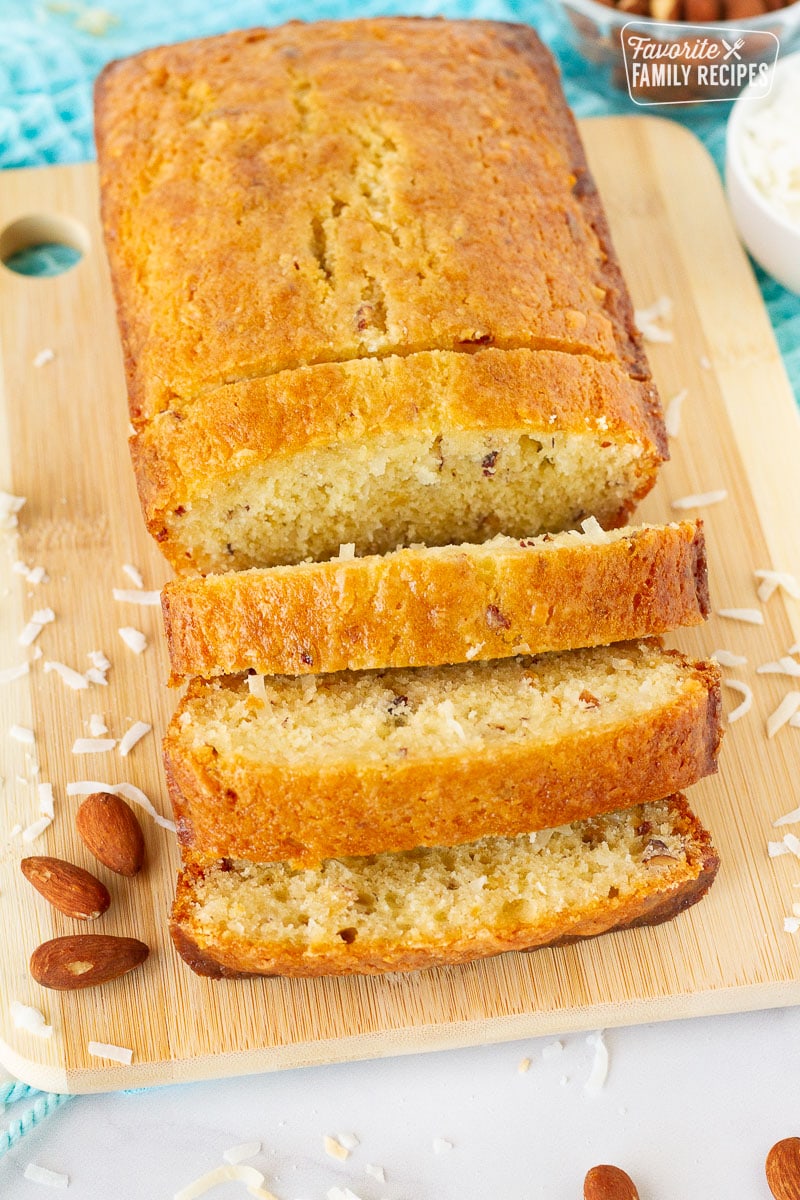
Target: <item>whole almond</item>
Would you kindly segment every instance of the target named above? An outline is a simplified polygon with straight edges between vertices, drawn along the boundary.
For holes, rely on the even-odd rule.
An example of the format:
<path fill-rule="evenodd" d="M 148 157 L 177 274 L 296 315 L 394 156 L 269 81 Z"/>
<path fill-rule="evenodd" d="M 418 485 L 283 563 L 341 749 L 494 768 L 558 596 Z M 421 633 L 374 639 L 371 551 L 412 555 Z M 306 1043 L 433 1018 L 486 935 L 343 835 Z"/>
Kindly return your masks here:
<path fill-rule="evenodd" d="M 76 813 L 76 824 L 77 830 L 85 845 L 98 860 L 115 873 L 130 877 L 138 873 L 144 862 L 144 840 L 142 830 L 136 815 L 123 799 L 110 793 L 98 792 L 90 795 L 82 802 Z"/>
<path fill-rule="evenodd" d="M 638 1191 L 629 1176 L 621 1169 L 611 1165 L 598 1165 L 589 1170 L 585 1178 L 584 1185 L 584 1200 L 639 1200 Z"/>
<path fill-rule="evenodd" d="M 82 934 L 55 938 L 40 945 L 30 958 L 30 970 L 33 977 L 42 986 L 57 990 L 81 989 L 115 980 L 139 965 L 148 957 L 149 947 L 136 939 L 106 935 Z"/>
<path fill-rule="evenodd" d="M 769 1152 L 766 1161 L 766 1178 L 771 1191 L 776 1200 L 800 1200 L 800 1137 L 790 1137 L 777 1142 Z"/>
<path fill-rule="evenodd" d="M 32 856 L 21 860 L 20 865 L 22 872 L 35 889 L 54 907 L 67 916 L 82 920 L 94 920 L 107 910 L 110 904 L 110 895 L 104 884 L 89 872 L 67 861 L 47 856 Z"/>

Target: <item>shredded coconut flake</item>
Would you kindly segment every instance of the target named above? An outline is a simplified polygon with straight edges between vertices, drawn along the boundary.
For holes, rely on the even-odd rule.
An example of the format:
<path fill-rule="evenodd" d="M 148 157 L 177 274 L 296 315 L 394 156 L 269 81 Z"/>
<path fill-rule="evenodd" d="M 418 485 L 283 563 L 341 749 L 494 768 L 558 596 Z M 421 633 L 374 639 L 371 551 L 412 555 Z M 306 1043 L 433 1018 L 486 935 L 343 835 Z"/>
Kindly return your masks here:
<path fill-rule="evenodd" d="M 518 1064 L 517 1069 L 518 1074 L 524 1074 L 529 1071 L 531 1064 L 531 1059 L 528 1057 L 523 1057 Z"/>
<path fill-rule="evenodd" d="M 35 741 L 34 731 L 32 729 L 14 724 L 9 729 L 9 736 L 14 740 L 23 744 L 34 745 Z"/>
<path fill-rule="evenodd" d="M 174 1194 L 174 1200 L 194 1200 L 218 1185 L 227 1182 L 239 1182 L 245 1185 L 249 1194 L 260 1200 L 276 1200 L 273 1194 L 262 1188 L 266 1177 L 252 1166 L 237 1164 L 227 1164 L 215 1168 L 194 1181 Z"/>
<path fill-rule="evenodd" d="M 89 719 L 89 730 L 91 737 L 96 738 L 101 737 L 109 731 L 103 719 L 102 715 L 92 713 Z"/>
<path fill-rule="evenodd" d="M 724 649 L 714 650 L 711 657 L 718 662 L 720 666 L 729 668 L 746 665 L 748 660 L 745 656 L 736 654 Z"/>
<path fill-rule="evenodd" d="M 107 739 L 90 737 L 90 738 L 76 738 L 72 747 L 72 753 L 76 755 L 80 755 L 100 753 L 105 753 L 113 750 L 116 745 L 116 739 L 111 738 Z"/>
<path fill-rule="evenodd" d="M 7 683 L 23 677 L 29 674 L 30 667 L 28 662 L 24 662 L 16 666 L 0 669 L 0 684 Z"/>
<path fill-rule="evenodd" d="M 459 738 L 462 742 L 466 742 L 467 736 L 462 726 L 455 717 L 455 710 L 452 700 L 446 699 L 437 705 L 437 711 L 441 714 L 445 721 L 446 727 Z"/>
<path fill-rule="evenodd" d="M 145 793 L 137 787 L 124 781 L 113 788 L 105 787 L 101 790 L 115 791 L 125 799 L 143 808 L 159 826 L 173 832 L 177 832 L 176 825 L 159 814 Z"/>
<path fill-rule="evenodd" d="M 660 319 L 671 319 L 674 307 L 672 299 L 666 295 L 660 295 L 649 308 L 635 310 L 635 318 L 637 325 L 642 322 L 647 323 Z"/>
<path fill-rule="evenodd" d="M 364 1172 L 383 1184 L 386 1180 L 386 1176 L 385 1169 L 379 1165 L 367 1163 Z"/>
<path fill-rule="evenodd" d="M 40 368 L 48 364 L 54 360 L 55 354 L 51 347 L 45 347 L 36 354 L 33 360 L 33 367 Z"/>
<path fill-rule="evenodd" d="M 782 839 L 789 852 L 796 857 L 800 858 L 800 839 L 795 834 L 787 833 Z"/>
<path fill-rule="evenodd" d="M 353 1133 L 337 1133 L 337 1139 L 341 1145 L 351 1152 L 357 1148 L 360 1143 L 358 1137 Z"/>
<path fill-rule="evenodd" d="M 800 917 L 796 916 L 788 916 L 784 918 L 784 932 L 791 934 L 796 934 L 800 929 Z"/>
<path fill-rule="evenodd" d="M 768 717 L 766 726 L 768 739 L 774 737 L 783 725 L 787 723 L 800 708 L 800 691 L 790 691 L 783 699 L 776 710 Z"/>
<path fill-rule="evenodd" d="M 105 672 L 101 671 L 91 666 L 86 673 L 87 680 L 92 683 L 103 686 L 108 686 L 108 682 L 105 676 Z"/>
<path fill-rule="evenodd" d="M 24 562 L 17 560 L 12 565 L 12 571 L 16 574 L 23 576 L 27 582 L 36 585 L 50 581 L 43 566 L 35 566 L 31 568 Z"/>
<path fill-rule="evenodd" d="M 133 1057 L 133 1053 L 132 1049 L 113 1044 L 94 1041 L 89 1041 L 87 1049 L 90 1056 L 107 1059 L 118 1062 L 124 1065 L 130 1065 Z"/>
<path fill-rule="evenodd" d="M 345 1161 L 350 1156 L 350 1151 L 335 1138 L 330 1135 L 323 1135 L 323 1148 L 328 1155 L 341 1161 Z"/>
<path fill-rule="evenodd" d="M 764 626 L 764 617 L 760 610 L 744 608 L 717 609 L 717 615 L 726 619 L 736 620 L 741 622 L 760 626 Z"/>
<path fill-rule="evenodd" d="M 63 1173 L 59 1173 L 30 1162 L 26 1167 L 24 1173 L 24 1177 L 31 1181 L 55 1188 L 66 1189 L 69 1185 L 69 1176 Z"/>
<path fill-rule="evenodd" d="M 773 827 L 777 827 L 793 823 L 800 822 L 800 807 L 799 807 L 785 814 L 773 822 Z"/>
<path fill-rule="evenodd" d="M 346 543 L 344 544 L 340 544 L 337 557 L 341 561 L 349 561 L 355 559 L 355 543 Z"/>
<path fill-rule="evenodd" d="M 768 841 L 767 846 L 769 858 L 776 858 L 790 853 L 789 847 L 782 841 Z"/>
<path fill-rule="evenodd" d="M 723 501 L 727 498 L 728 492 L 724 489 L 720 489 L 712 491 L 690 495 L 677 499 L 672 502 L 671 507 L 676 510 L 682 510 L 701 507 L 706 507 Z"/>
<path fill-rule="evenodd" d="M 32 1034 L 44 1039 L 50 1038 L 53 1033 L 53 1027 L 47 1024 L 44 1016 L 39 1009 L 27 1005 L 15 1000 L 10 1003 L 10 1013 L 14 1027 L 23 1029 Z"/>
<path fill-rule="evenodd" d="M 609 1065 L 609 1057 L 607 1048 L 604 1040 L 603 1031 L 599 1031 L 588 1036 L 586 1040 L 588 1045 L 594 1048 L 594 1058 L 589 1077 L 584 1085 L 584 1091 L 590 1095 L 597 1095 L 603 1088 L 607 1078 Z"/>
<path fill-rule="evenodd" d="M 42 631 L 43 626 L 30 620 L 23 628 L 17 639 L 19 645 L 26 647 L 32 644 Z"/>
<path fill-rule="evenodd" d="M 781 588 L 789 595 L 796 599 L 800 599 L 800 584 L 794 576 L 789 573 L 771 570 L 756 570 L 754 574 L 756 578 L 761 581 L 758 591 L 759 600 L 766 602 L 777 589 Z"/>
<path fill-rule="evenodd" d="M 790 718 L 789 723 L 790 727 L 794 727 L 795 728 L 800 727 L 800 713 L 796 713 L 795 715 Z"/>
<path fill-rule="evenodd" d="M 26 498 L 15 496 L 6 492 L 0 491 L 0 530 L 12 530 L 18 526 L 18 514 L 26 502 Z"/>
<path fill-rule="evenodd" d="M 34 612 L 31 619 L 25 626 L 18 637 L 18 644 L 24 647 L 32 644 L 42 631 L 45 625 L 55 620 L 55 615 L 52 609 L 42 609 Z"/>
<path fill-rule="evenodd" d="M 160 592 L 156 590 L 151 591 L 147 591 L 132 589 L 124 589 L 114 588 L 113 593 L 114 599 L 121 602 L 135 604 L 142 606 L 160 606 Z"/>
<path fill-rule="evenodd" d="M 586 537 L 604 543 L 608 541 L 608 536 L 598 521 L 593 515 L 581 521 L 581 528 Z"/>
<path fill-rule="evenodd" d="M 98 670 L 104 672 L 111 668 L 111 662 L 103 652 L 98 650 L 90 651 L 87 656 L 92 666 Z"/>
<path fill-rule="evenodd" d="M 260 1140 L 236 1145 L 224 1151 L 222 1156 L 225 1162 L 234 1165 L 239 1163 L 260 1153 L 262 1146 Z"/>
<path fill-rule="evenodd" d="M 45 815 L 40 818 L 29 825 L 22 832 L 22 838 L 25 843 L 30 843 L 34 841 L 43 834 L 52 822 L 52 817 Z"/>
<path fill-rule="evenodd" d="M 54 661 L 44 661 L 44 671 L 46 674 L 52 671 L 56 672 L 62 680 L 66 686 L 73 690 L 82 690 L 88 688 L 89 682 L 86 676 L 81 674 L 70 667 L 60 662 Z"/>
<path fill-rule="evenodd" d="M 254 696 L 266 702 L 267 698 L 264 675 L 254 674 L 247 677 L 247 682 L 249 693 Z"/>
<path fill-rule="evenodd" d="M 676 438 L 679 436 L 681 424 L 682 406 L 688 395 L 688 389 L 683 389 L 674 396 L 668 403 L 665 411 L 664 420 L 666 430 L 669 437 Z"/>
<path fill-rule="evenodd" d="M 88 780 L 82 780 L 67 784 L 66 790 L 67 796 L 89 795 L 95 792 L 107 792 L 118 795 L 144 809 L 156 824 L 172 832 L 176 832 L 176 825 L 160 815 L 142 790 L 127 782 L 114 785 L 103 782 Z"/>
<path fill-rule="evenodd" d="M 757 668 L 757 674 L 777 674 L 795 677 L 800 677 L 800 664 L 791 657 L 783 657 L 776 662 L 770 662 L 763 664 Z"/>
<path fill-rule="evenodd" d="M 37 785 L 37 789 L 39 804 L 39 811 L 52 821 L 54 818 L 54 806 L 53 785 L 48 782 L 42 782 Z"/>
<path fill-rule="evenodd" d="M 140 741 L 151 731 L 152 727 L 150 724 L 140 721 L 136 721 L 125 733 L 119 744 L 119 754 L 123 757 L 127 756 L 134 747 Z"/>
<path fill-rule="evenodd" d="M 738 692 L 743 696 L 743 701 L 728 714 L 728 723 L 733 723 L 748 713 L 752 707 L 753 697 L 752 689 L 746 684 L 740 681 L 732 680 L 723 680 L 726 686 Z"/>
<path fill-rule="evenodd" d="M 122 570 L 134 584 L 137 589 L 142 589 L 144 586 L 143 578 L 140 572 L 133 564 L 126 563 L 122 565 Z"/>
<path fill-rule="evenodd" d="M 140 631 L 132 627 L 120 627 L 117 631 L 125 643 L 134 653 L 141 654 L 147 647 L 147 640 L 144 634 Z"/>

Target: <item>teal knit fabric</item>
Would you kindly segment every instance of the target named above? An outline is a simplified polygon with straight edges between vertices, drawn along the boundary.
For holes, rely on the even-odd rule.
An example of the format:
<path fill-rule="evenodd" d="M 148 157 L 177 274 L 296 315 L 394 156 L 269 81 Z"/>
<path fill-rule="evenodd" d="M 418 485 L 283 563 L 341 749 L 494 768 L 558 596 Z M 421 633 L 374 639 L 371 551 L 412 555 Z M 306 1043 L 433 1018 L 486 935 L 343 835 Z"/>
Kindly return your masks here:
<path fill-rule="evenodd" d="M 396 13 L 509 20 L 533 24 L 560 62 L 567 99 L 578 117 L 636 111 L 625 95 L 611 88 L 607 73 L 584 62 L 569 45 L 556 0 L 446 0 L 415 3 L 369 0 L 230 0 L 226 3 L 190 0 L 97 0 L 92 5 L 73 0 L 0 0 L 0 169 L 84 161 L 94 156 L 92 137 L 92 89 L 94 77 L 106 62 L 153 45 L 260 24 L 276 24 L 289 19 L 326 19 Z M 800 397 L 800 300 L 760 272 L 758 278 L 795 392 Z M 21 1084 L 0 1088 L 0 1103 L 11 1105 L 31 1101 L 0 1135 L 0 1157 L 26 1133 L 70 1097 L 40 1093 Z M 703 141 L 721 168 L 728 104 L 713 104 L 679 112 L 665 108 L 658 113 L 687 125 Z M 110 17 L 102 34 L 89 32 L 93 15 L 101 7 Z M 22 270 L 47 271 L 59 266 L 52 258 L 47 263 L 37 259 L 21 262 Z"/>

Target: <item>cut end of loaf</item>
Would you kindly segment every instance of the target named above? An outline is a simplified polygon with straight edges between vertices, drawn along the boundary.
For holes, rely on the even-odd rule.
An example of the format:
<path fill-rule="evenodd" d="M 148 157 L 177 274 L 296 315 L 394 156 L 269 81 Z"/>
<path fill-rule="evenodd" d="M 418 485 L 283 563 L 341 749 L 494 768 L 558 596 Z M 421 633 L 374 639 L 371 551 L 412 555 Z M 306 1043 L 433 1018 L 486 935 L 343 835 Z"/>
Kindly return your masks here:
<path fill-rule="evenodd" d="M 212 975 L 262 974 L 301 975 L 372 973 L 461 963 L 507 951 L 561 944 L 615 929 L 665 921 L 703 897 L 720 865 L 709 836 L 680 796 L 566 826 L 516 838 L 488 838 L 455 848 L 432 848 L 360 858 L 328 859 L 316 870 L 295 870 L 285 864 L 255 864 L 227 859 L 215 862 L 188 854 L 180 871 L 171 934 L 178 950 L 197 973 Z"/>
<path fill-rule="evenodd" d="M 241 453 L 239 465 L 207 488 L 200 474 L 180 503 L 149 514 L 149 525 L 177 572 L 202 574 L 333 558 L 342 543 L 353 543 L 357 555 L 382 554 L 416 543 L 439 546 L 455 542 L 485 542 L 501 532 L 516 538 L 573 528 L 591 514 L 605 527 L 619 526 L 653 483 L 658 462 L 638 440 L 611 441 L 603 431 L 569 434 L 544 430 L 525 432 L 500 430 L 452 434 L 377 438 L 365 443 L 335 445 L 260 461 L 253 455 Z M 134 456 L 143 490 L 149 485 L 142 477 L 154 466 L 134 441 Z"/>

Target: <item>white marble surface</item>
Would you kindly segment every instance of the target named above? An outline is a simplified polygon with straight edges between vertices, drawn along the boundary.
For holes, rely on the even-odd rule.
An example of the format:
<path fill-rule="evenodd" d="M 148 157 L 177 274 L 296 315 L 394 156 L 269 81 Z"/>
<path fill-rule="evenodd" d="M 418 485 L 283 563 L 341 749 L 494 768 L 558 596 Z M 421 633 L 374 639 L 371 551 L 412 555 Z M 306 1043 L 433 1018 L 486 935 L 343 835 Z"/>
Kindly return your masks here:
<path fill-rule="evenodd" d="M 561 1053 L 546 1050 L 553 1038 L 363 1063 L 339 1065 L 127 1094 L 75 1098 L 0 1161 L 1 1200 L 43 1200 L 61 1193 L 76 1200 L 171 1200 L 177 1190 L 221 1162 L 223 1150 L 246 1141 L 261 1141 L 263 1151 L 252 1160 L 279 1200 L 325 1200 L 328 1189 L 348 1187 L 362 1200 L 581 1200 L 584 1173 L 599 1161 L 622 1165 L 637 1182 L 641 1200 L 771 1200 L 764 1176 L 765 1153 L 778 1138 L 800 1135 L 800 1008 L 606 1031 L 611 1066 L 604 1088 L 594 1097 L 584 1091 L 595 1054 L 583 1035 L 566 1035 Z M 29 1161 L 70 1175 L 69 1191 L 58 1193 L 22 1178 Z M 324 1134 L 355 1133 L 360 1143 L 345 1163 L 337 1162 L 323 1151 Z M 227 1183 L 208 1193 L 215 1200 L 245 1200 L 243 1185 Z M 367 1162 L 385 1167 L 385 1185 L 365 1173 Z M 435 1154 L 434 1139 L 448 1139 L 453 1149 Z M 517 1065 L 529 1056 L 531 1069 L 520 1075 Z"/>

